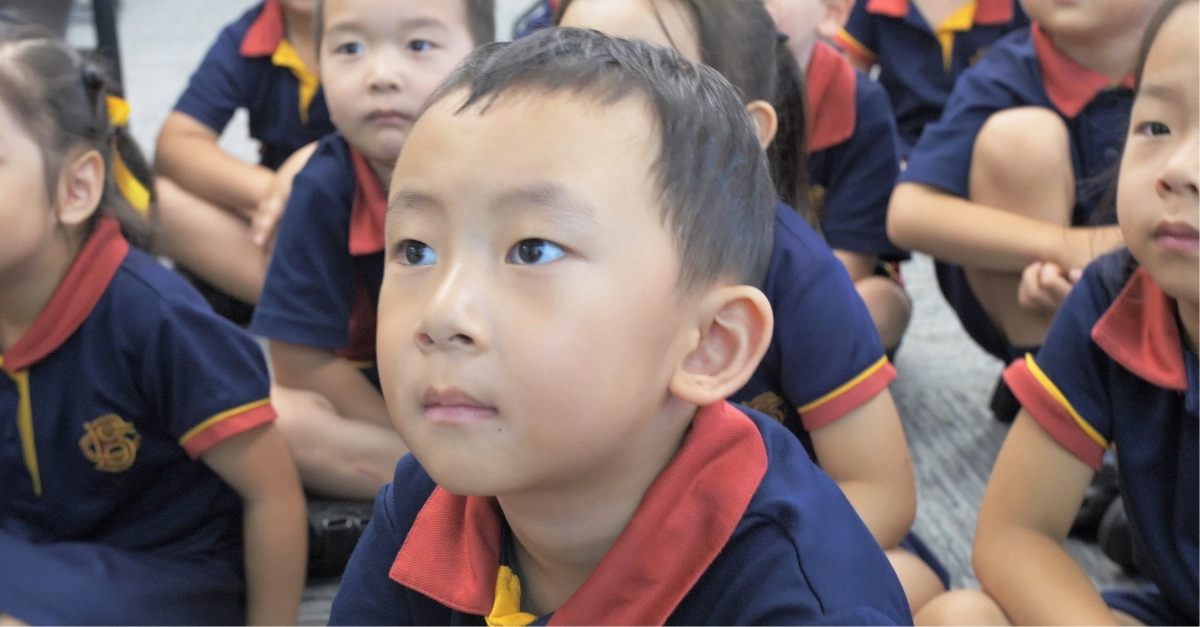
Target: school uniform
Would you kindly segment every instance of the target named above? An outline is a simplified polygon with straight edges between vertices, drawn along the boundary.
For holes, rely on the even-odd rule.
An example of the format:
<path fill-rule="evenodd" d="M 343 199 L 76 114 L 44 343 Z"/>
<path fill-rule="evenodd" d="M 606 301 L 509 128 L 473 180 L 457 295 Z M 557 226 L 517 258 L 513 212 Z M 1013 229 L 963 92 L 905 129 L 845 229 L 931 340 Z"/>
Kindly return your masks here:
<path fill-rule="evenodd" d="M 969 182 L 972 152 L 978 132 L 991 115 L 1005 109 L 1026 106 L 1042 107 L 1060 114 L 1067 128 L 1071 163 L 1075 176 L 1076 203 L 1071 220 L 1073 225 L 1112 223 L 1116 213 L 1099 211 L 1104 195 L 1111 191 L 1123 145 L 1133 97 L 1131 76 L 1115 86 L 1105 77 L 1080 65 L 1055 48 L 1037 24 L 1006 36 L 975 66 L 962 73 L 940 121 L 926 127 L 899 181 L 925 184 L 957 197 L 969 198 Z M 1007 362 L 1016 357 L 1003 334 L 987 316 L 966 281 L 961 267 L 939 263 L 937 269 L 940 287 L 968 333 L 984 349 Z"/>
<path fill-rule="evenodd" d="M 556 613 L 539 617 L 521 614 L 519 593 L 512 584 L 512 563 L 501 564 L 506 550 L 503 516 L 494 499 L 456 496 L 436 486 L 412 455 L 400 460 L 393 483 L 380 492 L 374 516 L 351 561 L 331 611 L 331 624 L 483 624 L 486 617 L 521 625 L 532 621 L 569 624 L 830 624 L 907 623 L 912 620 L 902 589 L 882 552 L 835 484 L 810 461 L 794 438 L 768 417 L 721 402 L 701 409 L 675 457 L 649 488 L 632 519 L 593 573 Z"/>
<path fill-rule="evenodd" d="M 275 170 L 296 150 L 334 131 L 314 68 L 307 68 L 286 38 L 283 9 L 277 0 L 265 0 L 247 11 L 237 20 L 224 28 L 190 79 L 186 89 L 174 109 L 190 116 L 220 135 L 237 109 L 247 109 L 250 135 L 260 142 L 261 164 Z"/>
<path fill-rule="evenodd" d="M 809 104 L 808 170 L 812 205 L 819 215 L 821 233 L 831 248 L 878 256 L 882 265 L 907 259 L 910 254 L 891 243 L 886 234 L 886 215 L 891 192 L 899 172 L 895 122 L 885 93 L 881 87 L 856 71 L 834 47 L 818 41 L 806 72 L 806 94 Z"/>
<path fill-rule="evenodd" d="M 1109 604 L 1151 624 L 1197 624 L 1198 559 L 1197 478 L 1198 423 L 1197 356 L 1187 347 L 1177 321 L 1176 302 L 1162 291 L 1145 269 L 1136 268 L 1127 249 L 1105 255 L 1090 265 L 1058 313 L 1038 355 L 1017 360 L 1005 372 L 1005 380 L 1026 410 L 1061 446 L 1097 471 L 1105 451 L 1115 446 L 1123 497 L 1134 535 L 1145 555 L 1144 569 L 1158 589 L 1106 594 Z"/>
<path fill-rule="evenodd" d="M 245 621 L 241 498 L 198 458 L 216 444 L 275 419 L 268 398 L 267 372 L 259 347 L 239 329 L 213 315 L 198 294 L 145 253 L 129 247 L 114 220 L 101 219 L 52 297 L 24 336 L 0 356 L 0 564 L 0 611 L 32 624 L 163 623 L 240 623 Z"/>
<path fill-rule="evenodd" d="M 1016 0 L 970 0 L 938 26 L 930 24 L 910 0 L 857 0 L 845 25 L 836 38 L 841 48 L 863 65 L 879 65 L 878 80 L 888 93 L 899 131 L 901 156 L 906 159 L 925 126 L 939 119 L 959 75 L 979 60 L 989 47 L 1009 32 L 1029 26 L 1029 21 Z"/>
<path fill-rule="evenodd" d="M 297 174 L 281 224 L 264 286 L 250 329 L 252 333 L 275 340 L 328 350 L 357 364 L 374 386 L 379 387 L 374 365 L 375 355 L 376 308 L 384 269 L 384 224 L 387 198 L 382 184 L 361 153 L 350 147 L 339 133 L 324 137 L 305 167 Z"/>

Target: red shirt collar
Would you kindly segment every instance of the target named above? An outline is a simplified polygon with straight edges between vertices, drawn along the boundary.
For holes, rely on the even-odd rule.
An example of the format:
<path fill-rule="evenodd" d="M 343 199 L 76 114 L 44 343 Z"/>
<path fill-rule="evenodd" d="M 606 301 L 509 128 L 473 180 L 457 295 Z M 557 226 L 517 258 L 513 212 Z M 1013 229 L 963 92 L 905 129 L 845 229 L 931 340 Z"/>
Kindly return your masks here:
<path fill-rule="evenodd" d="M 856 123 L 856 74 L 847 59 L 834 48 L 819 40 L 814 47 L 806 75 L 806 94 L 809 105 L 809 127 L 808 154 L 840 144 L 852 136 Z"/>
<path fill-rule="evenodd" d="M 282 7 L 277 0 L 265 0 L 260 13 L 250 26 L 241 42 L 240 54 L 245 57 L 256 57 L 271 56 L 275 51 L 285 36 L 285 23 Z"/>
<path fill-rule="evenodd" d="M 1013 3 L 1017 0 L 976 0 L 976 6 L 974 18 L 974 25 L 987 25 L 1006 24 L 1012 21 L 1014 17 L 1014 10 Z M 908 14 L 910 7 L 910 0 L 870 0 L 867 4 L 867 11 L 874 14 L 883 15 L 896 18 L 905 18 Z M 930 29 L 937 28 L 936 24 L 929 24 Z"/>
<path fill-rule="evenodd" d="M 1032 41 L 1046 91 L 1049 98 L 1057 110 L 1068 118 L 1075 118 L 1100 92 L 1113 87 L 1112 81 L 1106 76 L 1081 65 L 1056 48 L 1048 36 L 1038 24 L 1034 23 L 1031 27 Z M 1133 75 L 1128 75 L 1120 82 L 1121 86 L 1133 88 Z"/>
<path fill-rule="evenodd" d="M 552 624 L 663 624 L 721 551 L 740 522 L 767 469 L 767 457 L 761 435 L 751 420 L 731 405 L 723 401 L 700 409 L 680 450 L 647 491 L 632 520 L 584 584 L 552 615 Z M 391 579 L 458 611 L 486 617 L 492 609 L 500 554 L 500 512 L 494 499 L 457 496 L 437 487 L 415 520 L 389 572 Z"/>
<path fill-rule="evenodd" d="M 129 246 L 121 234 L 117 220 L 110 218 L 99 218 L 91 234 L 71 264 L 65 276 L 31 326 L 3 357 L 3 368 L 11 373 L 27 369 L 57 350 L 85 321 L 106 290 L 126 256 Z"/>
<path fill-rule="evenodd" d="M 384 247 L 386 211 L 387 207 L 386 194 L 382 183 L 363 155 L 351 147 L 350 152 L 353 164 L 355 177 L 355 195 L 352 206 L 350 224 L 349 249 L 352 255 L 367 255 L 382 251 Z"/>
<path fill-rule="evenodd" d="M 1092 329 L 1091 336 L 1097 345 L 1115 361 L 1140 378 L 1161 388 L 1182 391 L 1188 390 L 1188 384 L 1180 333 L 1175 313 L 1176 302 L 1160 288 L 1144 268 L 1139 268 Z"/>

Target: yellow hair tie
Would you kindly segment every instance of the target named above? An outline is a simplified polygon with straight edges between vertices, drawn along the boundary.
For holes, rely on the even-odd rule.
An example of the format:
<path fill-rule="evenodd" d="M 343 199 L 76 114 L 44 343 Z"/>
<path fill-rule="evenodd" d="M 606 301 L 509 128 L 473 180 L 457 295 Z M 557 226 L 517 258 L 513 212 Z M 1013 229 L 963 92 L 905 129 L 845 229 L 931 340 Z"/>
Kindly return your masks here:
<path fill-rule="evenodd" d="M 146 218 L 149 209 L 151 196 L 150 192 L 141 181 L 134 176 L 121 156 L 118 148 L 114 144 L 113 155 L 113 175 L 117 186 L 122 195 L 139 214 Z M 105 97 L 109 123 L 115 128 L 123 128 L 127 126 L 130 114 L 130 107 L 127 101 L 117 96 L 109 95 Z"/>

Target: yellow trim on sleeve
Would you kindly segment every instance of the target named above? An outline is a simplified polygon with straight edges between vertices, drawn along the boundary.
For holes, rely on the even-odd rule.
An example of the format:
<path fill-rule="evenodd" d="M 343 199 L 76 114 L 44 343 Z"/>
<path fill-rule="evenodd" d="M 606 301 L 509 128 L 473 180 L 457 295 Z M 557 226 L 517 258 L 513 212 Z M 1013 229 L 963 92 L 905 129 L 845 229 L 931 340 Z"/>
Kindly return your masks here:
<path fill-rule="evenodd" d="M 971 0 L 965 4 L 945 19 L 946 20 L 935 29 L 935 35 L 942 50 L 944 68 L 948 71 L 952 65 L 953 45 L 956 34 L 970 30 L 974 24 L 974 18 L 977 6 L 977 0 Z"/>
<path fill-rule="evenodd" d="M 288 69 L 297 79 L 299 83 L 299 98 L 301 121 L 307 124 L 309 107 L 320 85 L 318 76 L 308 69 L 296 50 L 285 38 L 279 44 L 272 55 L 271 60 L 274 65 Z"/>
<path fill-rule="evenodd" d="M 1049 377 L 1044 373 L 1036 363 L 1032 355 L 1026 354 L 1025 358 L 1027 367 L 1030 372 L 1038 382 L 1068 413 L 1086 435 L 1102 448 L 1107 449 L 1108 443 L 1103 436 L 1084 420 Z"/>
<path fill-rule="evenodd" d="M 185 446 L 189 440 L 216 424 L 224 420 L 247 412 L 253 410 L 270 403 L 270 398 L 265 398 L 230 409 L 217 414 L 205 420 L 192 428 L 184 434 L 180 440 L 180 445 Z"/>
<path fill-rule="evenodd" d="M 810 411 L 840 396 L 860 383 L 873 375 L 888 363 L 888 358 L 884 356 L 857 376 L 830 392 L 811 402 L 797 409 L 797 411 L 802 414 Z"/>
<path fill-rule="evenodd" d="M 18 395 L 17 418 L 17 425 L 26 467 L 31 477 L 34 493 L 38 496 L 42 496 L 42 487 L 33 428 L 33 419 L 28 377 L 28 371 L 22 371 L 9 375 L 16 385 Z"/>
<path fill-rule="evenodd" d="M 859 54 L 873 61 L 877 59 L 877 55 L 856 38 L 844 28 L 841 28 L 836 37 L 851 47 Z"/>

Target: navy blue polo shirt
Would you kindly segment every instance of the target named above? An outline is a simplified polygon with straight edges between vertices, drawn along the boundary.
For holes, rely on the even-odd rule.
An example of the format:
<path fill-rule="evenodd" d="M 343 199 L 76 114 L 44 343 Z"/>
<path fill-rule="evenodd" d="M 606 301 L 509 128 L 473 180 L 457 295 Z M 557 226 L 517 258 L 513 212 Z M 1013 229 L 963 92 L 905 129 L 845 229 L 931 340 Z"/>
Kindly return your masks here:
<path fill-rule="evenodd" d="M 384 224 L 387 198 L 382 184 L 363 156 L 349 146 L 339 133 L 333 133 L 321 140 L 312 157 L 295 177 L 263 288 L 250 328 L 252 333 L 280 341 L 329 350 L 363 367 L 365 375 L 378 387 L 374 368 L 377 301 L 384 270 Z"/>
<path fill-rule="evenodd" d="M 1186 616 L 1188 624 L 1197 622 L 1198 556 L 1197 478 L 1198 474 L 1198 420 L 1197 357 L 1185 344 L 1177 318 L 1177 306 L 1142 268 L 1133 269 L 1129 252 L 1122 249 L 1093 261 L 1060 310 L 1038 355 L 1015 361 L 1005 372 L 1005 379 L 1026 410 L 1065 449 L 1096 470 L 1105 451 L 1114 445 L 1128 517 L 1145 551 L 1146 575 L 1156 584 L 1176 615 Z"/>
<path fill-rule="evenodd" d="M 1053 110 L 1061 116 L 1068 130 L 1071 160 L 1076 182 L 1076 204 L 1071 224 L 1085 224 L 1092 220 L 1101 199 L 1111 188 L 1123 145 L 1133 98 L 1132 77 L 1115 87 L 1107 78 L 1080 65 L 1058 50 L 1038 25 L 1012 33 L 996 43 L 979 63 L 961 74 L 941 119 L 926 127 L 899 181 L 925 184 L 962 198 L 968 198 L 973 147 L 980 129 L 992 114 L 1012 107 L 1037 106 Z M 1095 216 L 1111 223 L 1116 216 Z"/>
<path fill-rule="evenodd" d="M 884 390 L 897 375 L 885 354 L 869 314 L 840 261 L 802 217 L 787 204 L 777 204 L 772 257 L 762 288 L 776 316 L 775 331 L 762 361 L 747 384 L 731 398 L 777 419 L 807 443 L 807 433 L 838 420 Z"/>
<path fill-rule="evenodd" d="M 679 451 L 649 488 L 629 524 L 584 584 L 552 615 L 540 617 L 541 622 L 573 624 L 909 624 L 911 618 L 904 595 L 886 557 L 836 485 L 811 462 L 795 438 L 768 417 L 721 402 L 699 410 Z M 503 515 L 493 498 L 456 496 L 436 486 L 411 454 L 399 462 L 393 483 L 380 491 L 372 520 L 354 552 L 331 611 L 330 624 L 482 624 L 487 616 L 512 615 L 520 597 L 496 592 L 502 564 Z"/>
<path fill-rule="evenodd" d="M 266 366 L 258 346 L 246 333 L 216 315 L 190 286 L 140 250 L 130 249 L 114 220 L 101 219 L 52 297 L 28 331 L 0 357 L 0 529 L 0 609 L 30 622 L 182 622 L 242 620 L 244 588 L 242 569 L 242 506 L 240 497 L 198 458 L 221 441 L 273 420 Z M 170 599 L 172 608 L 128 604 Z M 146 581 L 143 572 L 160 572 L 161 580 Z M 220 597 L 194 598 L 197 589 Z"/>
<path fill-rule="evenodd" d="M 296 150 L 335 130 L 313 69 L 306 68 L 286 38 L 283 10 L 278 0 L 266 0 L 247 11 L 237 20 L 224 28 L 191 78 L 174 109 L 194 118 L 220 135 L 236 110 L 243 108 L 248 111 L 250 136 L 260 142 L 261 164 L 274 170 Z"/>
<path fill-rule="evenodd" d="M 926 125 L 939 119 L 959 75 L 979 60 L 989 47 L 1009 32 L 1028 26 L 1029 22 L 1016 0 L 971 0 L 939 25 L 931 25 L 910 0 L 857 0 L 845 26 L 837 36 L 838 44 L 863 65 L 879 65 L 879 80 L 889 96 L 899 130 L 901 155 L 906 158 Z"/>
<path fill-rule="evenodd" d="M 899 172 L 895 122 L 885 93 L 881 87 L 856 71 L 835 48 L 819 41 L 815 46 L 806 74 L 806 95 L 809 105 L 808 171 L 812 204 L 820 217 L 821 232 L 831 248 L 878 256 L 883 261 L 899 261 L 909 258 L 908 253 L 891 243 L 886 234 L 886 214 L 891 192 Z"/>

